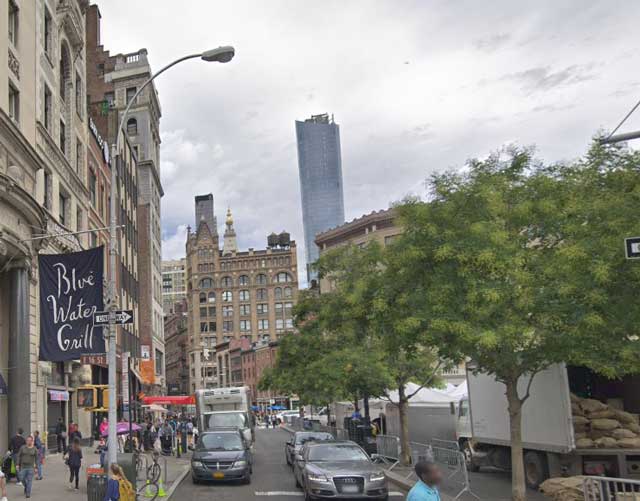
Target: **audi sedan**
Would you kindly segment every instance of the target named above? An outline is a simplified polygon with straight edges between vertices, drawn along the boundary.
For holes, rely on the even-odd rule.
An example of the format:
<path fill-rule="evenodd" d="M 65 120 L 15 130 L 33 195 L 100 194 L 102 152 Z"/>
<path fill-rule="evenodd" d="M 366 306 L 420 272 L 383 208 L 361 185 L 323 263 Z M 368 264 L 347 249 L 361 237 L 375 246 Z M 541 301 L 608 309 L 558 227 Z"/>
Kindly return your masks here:
<path fill-rule="evenodd" d="M 293 466 L 296 454 L 299 453 L 305 443 L 316 441 L 333 441 L 334 437 L 330 433 L 322 432 L 307 432 L 299 431 L 294 433 L 290 440 L 287 441 L 285 445 L 285 458 L 288 465 Z"/>
<path fill-rule="evenodd" d="M 336 499 L 346 498 L 353 499 L 369 499 L 388 500 L 388 488 L 384 473 L 378 465 L 374 464 L 364 450 L 354 442 L 348 441 L 339 442 L 313 442 L 305 444 L 295 458 L 294 467 L 294 473 L 297 486 L 303 489 L 306 500 L 331 498 Z"/>

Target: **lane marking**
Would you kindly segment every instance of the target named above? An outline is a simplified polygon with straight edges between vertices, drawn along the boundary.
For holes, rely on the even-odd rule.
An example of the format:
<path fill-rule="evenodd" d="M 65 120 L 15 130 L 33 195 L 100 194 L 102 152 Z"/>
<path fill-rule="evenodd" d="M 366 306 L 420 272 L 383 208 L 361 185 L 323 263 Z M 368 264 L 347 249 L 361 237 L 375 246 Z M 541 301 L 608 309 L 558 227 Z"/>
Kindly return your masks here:
<path fill-rule="evenodd" d="M 298 491 L 254 491 L 255 496 L 284 496 L 299 497 L 303 497 L 305 493 Z M 393 491 L 389 492 L 389 497 L 404 497 L 404 493 Z"/>

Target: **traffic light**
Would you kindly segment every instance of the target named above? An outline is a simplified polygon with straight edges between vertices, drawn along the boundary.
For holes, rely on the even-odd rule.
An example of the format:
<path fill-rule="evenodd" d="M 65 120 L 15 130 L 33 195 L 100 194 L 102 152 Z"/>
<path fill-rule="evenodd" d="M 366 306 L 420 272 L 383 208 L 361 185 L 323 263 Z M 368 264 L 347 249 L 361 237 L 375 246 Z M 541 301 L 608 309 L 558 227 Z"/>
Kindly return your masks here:
<path fill-rule="evenodd" d="M 109 391 L 108 387 L 103 387 L 99 393 L 98 401 L 99 407 L 104 409 L 108 409 L 109 403 Z"/>
<path fill-rule="evenodd" d="M 90 409 L 94 409 L 97 405 L 97 389 L 93 386 L 86 386 L 78 388 L 77 393 L 77 406 L 81 408 Z"/>

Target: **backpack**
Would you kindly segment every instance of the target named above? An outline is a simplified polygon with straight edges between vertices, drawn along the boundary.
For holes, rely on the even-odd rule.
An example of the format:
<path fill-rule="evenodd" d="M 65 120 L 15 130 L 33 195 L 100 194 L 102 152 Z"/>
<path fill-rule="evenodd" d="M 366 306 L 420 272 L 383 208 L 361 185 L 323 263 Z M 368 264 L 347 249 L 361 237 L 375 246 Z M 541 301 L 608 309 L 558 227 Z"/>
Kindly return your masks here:
<path fill-rule="evenodd" d="M 136 493 L 132 485 L 128 480 L 124 479 L 119 479 L 119 487 L 120 501 L 136 501 Z"/>

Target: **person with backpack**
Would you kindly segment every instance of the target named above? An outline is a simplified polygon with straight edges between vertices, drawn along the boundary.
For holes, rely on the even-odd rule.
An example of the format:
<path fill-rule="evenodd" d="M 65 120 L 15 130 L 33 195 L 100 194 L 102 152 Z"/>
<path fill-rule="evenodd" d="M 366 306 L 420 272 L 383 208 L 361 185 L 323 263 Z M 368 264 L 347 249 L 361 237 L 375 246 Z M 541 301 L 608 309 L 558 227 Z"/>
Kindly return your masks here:
<path fill-rule="evenodd" d="M 69 488 L 74 490 L 74 479 L 75 481 L 75 491 L 79 490 L 79 474 L 83 456 L 79 438 L 75 438 L 66 455 L 66 463 L 70 471 Z"/>
<path fill-rule="evenodd" d="M 9 443 L 9 450 L 12 455 L 12 460 L 15 468 L 17 469 L 18 465 L 18 455 L 21 448 L 26 442 L 23 436 L 23 428 L 18 428 L 17 434 L 12 437 Z M 16 472 L 17 485 L 20 486 L 22 485 L 21 476 Z"/>
<path fill-rule="evenodd" d="M 43 480 L 43 473 L 44 459 L 46 452 L 46 448 L 41 438 L 38 429 L 34 433 L 34 444 L 38 452 L 37 473 L 36 480 Z"/>
<path fill-rule="evenodd" d="M 114 463 L 110 467 L 110 477 L 107 483 L 107 490 L 103 501 L 135 501 L 135 491 L 132 485 L 126 477 L 121 467 L 118 464 Z"/>

